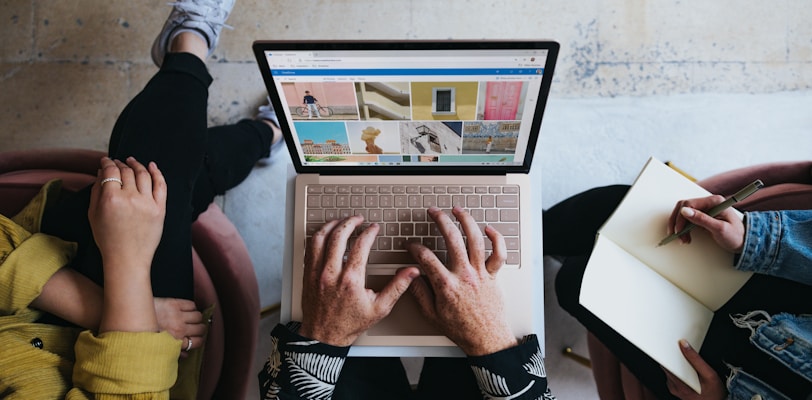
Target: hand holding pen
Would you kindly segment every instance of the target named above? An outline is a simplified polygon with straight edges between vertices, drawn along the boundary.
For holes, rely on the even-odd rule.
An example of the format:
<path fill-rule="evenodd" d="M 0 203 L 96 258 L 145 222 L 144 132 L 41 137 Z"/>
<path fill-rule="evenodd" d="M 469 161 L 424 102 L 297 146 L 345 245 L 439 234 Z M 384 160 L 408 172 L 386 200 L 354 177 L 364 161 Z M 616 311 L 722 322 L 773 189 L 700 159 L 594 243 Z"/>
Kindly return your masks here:
<path fill-rule="evenodd" d="M 744 240 L 744 225 L 738 215 L 730 209 L 734 204 L 746 198 L 765 185 L 759 180 L 758 179 L 727 199 L 718 195 L 695 199 L 685 200 L 678 202 L 668 221 L 668 231 L 670 235 L 661 241 L 658 246 L 664 245 L 678 238 L 684 243 L 690 243 L 691 239 L 690 232 L 694 227 L 699 226 L 710 232 L 714 239 L 721 247 L 733 252 L 741 252 Z"/>

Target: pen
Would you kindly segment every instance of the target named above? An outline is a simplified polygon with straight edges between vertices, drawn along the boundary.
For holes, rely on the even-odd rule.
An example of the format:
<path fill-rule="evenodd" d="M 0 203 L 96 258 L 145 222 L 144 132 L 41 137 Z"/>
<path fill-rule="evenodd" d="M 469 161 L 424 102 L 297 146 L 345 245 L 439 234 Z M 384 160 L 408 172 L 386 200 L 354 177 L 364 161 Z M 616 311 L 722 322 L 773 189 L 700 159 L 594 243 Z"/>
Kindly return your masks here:
<path fill-rule="evenodd" d="M 764 186 L 763 182 L 761 180 L 757 180 L 743 188 L 723 202 L 715 206 L 705 213 L 711 217 L 715 217 L 722 212 L 736 203 L 745 199 Z M 658 243 L 657 247 L 662 246 L 691 231 L 696 226 L 692 223 L 688 223 L 681 231 L 670 235 Z"/>

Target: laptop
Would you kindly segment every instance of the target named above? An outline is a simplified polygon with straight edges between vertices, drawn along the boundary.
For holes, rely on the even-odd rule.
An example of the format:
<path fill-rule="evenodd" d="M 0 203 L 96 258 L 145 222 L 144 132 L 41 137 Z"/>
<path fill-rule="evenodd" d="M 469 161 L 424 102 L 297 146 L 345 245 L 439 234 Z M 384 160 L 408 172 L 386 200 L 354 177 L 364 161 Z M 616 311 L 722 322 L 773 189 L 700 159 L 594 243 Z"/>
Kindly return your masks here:
<path fill-rule="evenodd" d="M 529 333 L 543 334 L 543 301 L 537 301 L 543 291 L 542 266 L 535 257 L 541 246 L 541 199 L 531 190 L 529 173 L 560 45 L 552 41 L 255 41 L 253 47 L 270 100 L 276 111 L 296 175 L 292 207 L 292 251 L 283 282 L 282 317 L 301 321 L 301 300 L 304 253 L 308 237 L 327 221 L 357 214 L 381 226 L 367 266 L 367 288 L 380 289 L 403 265 L 416 265 L 402 246 L 406 241 L 421 241 L 444 261 L 446 254 L 445 243 L 426 211 L 432 205 L 449 212 L 453 206 L 461 206 L 473 215 L 482 229 L 489 224 L 504 234 L 508 251 L 507 263 L 498 274 L 508 320 L 518 338 Z M 357 339 L 349 355 L 380 356 L 462 356 L 462 352 L 421 315 L 415 301 L 407 292 L 396 305 L 391 314 Z"/>

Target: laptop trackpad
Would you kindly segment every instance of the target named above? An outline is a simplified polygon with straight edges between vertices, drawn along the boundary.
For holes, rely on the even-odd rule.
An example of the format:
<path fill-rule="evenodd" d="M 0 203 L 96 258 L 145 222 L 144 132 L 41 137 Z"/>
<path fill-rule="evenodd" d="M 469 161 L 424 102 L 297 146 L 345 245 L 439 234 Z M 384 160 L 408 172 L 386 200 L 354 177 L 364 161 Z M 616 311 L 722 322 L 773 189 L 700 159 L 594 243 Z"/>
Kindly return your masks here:
<path fill-rule="evenodd" d="M 367 334 L 371 336 L 390 336 L 394 335 L 417 336 L 442 336 L 438 329 L 433 326 L 421 313 L 418 305 L 414 297 L 407 291 L 397 302 L 389 316 L 388 316 L 368 330 Z M 376 291 L 381 289 L 392 279 L 392 275 L 367 275 L 367 287 Z"/>

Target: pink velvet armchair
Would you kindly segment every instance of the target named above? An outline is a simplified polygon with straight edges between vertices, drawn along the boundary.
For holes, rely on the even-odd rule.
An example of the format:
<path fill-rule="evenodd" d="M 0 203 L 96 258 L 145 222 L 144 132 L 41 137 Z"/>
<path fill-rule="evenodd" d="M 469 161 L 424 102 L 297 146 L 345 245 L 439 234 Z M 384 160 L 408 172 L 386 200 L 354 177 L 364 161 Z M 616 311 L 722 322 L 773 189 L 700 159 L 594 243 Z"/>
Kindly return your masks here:
<path fill-rule="evenodd" d="M 253 358 L 256 348 L 260 309 L 257 280 L 247 248 L 235 227 L 214 203 L 193 225 L 193 256 L 195 287 L 195 301 L 200 310 L 216 304 L 205 348 L 198 392 L 198 399 L 223 398 L 238 399 L 245 398 L 248 388 L 255 386 L 257 371 L 253 371 Z M 86 186 L 95 178 L 100 158 L 106 153 L 81 149 L 40 149 L 0 153 L 0 214 L 12 215 L 21 209 L 39 190 L 42 184 L 54 178 L 63 179 L 63 190 L 76 191 Z"/>
<path fill-rule="evenodd" d="M 698 184 L 712 193 L 727 197 L 735 193 L 740 188 L 757 179 L 764 181 L 765 187 L 735 206 L 741 211 L 792 209 L 812 209 L 812 161 L 798 161 L 796 162 L 781 162 L 762 164 L 733 170 L 699 180 Z M 600 397 L 606 399 L 624 399 L 628 400 L 657 399 L 654 395 L 643 386 L 596 337 L 588 332 L 587 339 L 592 368 Z"/>

